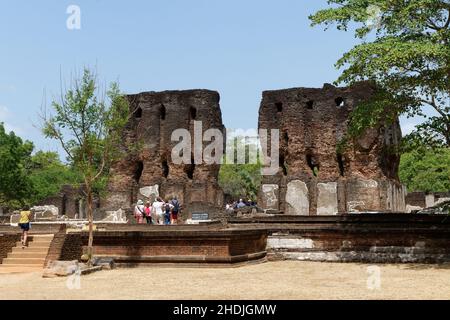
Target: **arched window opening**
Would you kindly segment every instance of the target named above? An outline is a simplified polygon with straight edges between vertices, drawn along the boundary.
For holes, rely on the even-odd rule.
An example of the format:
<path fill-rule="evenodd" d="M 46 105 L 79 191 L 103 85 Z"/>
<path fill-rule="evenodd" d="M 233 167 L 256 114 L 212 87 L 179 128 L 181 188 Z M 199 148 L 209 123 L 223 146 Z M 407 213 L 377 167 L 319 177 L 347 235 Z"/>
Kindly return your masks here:
<path fill-rule="evenodd" d="M 284 131 L 283 134 L 283 140 L 286 145 L 288 145 L 289 141 L 289 136 L 287 131 Z"/>
<path fill-rule="evenodd" d="M 165 120 L 166 118 L 166 109 L 164 105 L 161 105 L 160 108 L 160 118 L 161 120 Z"/>
<path fill-rule="evenodd" d="M 337 159 L 340 175 L 341 176 L 343 177 L 345 173 L 345 169 L 344 160 L 342 154 L 337 154 Z"/>
<path fill-rule="evenodd" d="M 184 170 L 188 178 L 188 179 L 192 180 L 194 177 L 195 167 L 195 163 L 193 157 L 191 159 L 191 163 L 185 166 Z"/>
<path fill-rule="evenodd" d="M 283 110 L 283 104 L 280 102 L 276 103 L 275 102 L 275 106 L 278 113 L 281 113 Z"/>
<path fill-rule="evenodd" d="M 194 107 L 190 107 L 190 119 L 192 120 L 196 120 L 197 116 L 197 109 Z"/>
<path fill-rule="evenodd" d="M 288 175 L 288 169 L 286 163 L 285 156 L 282 154 L 280 154 L 279 159 L 279 163 L 280 167 L 282 170 L 283 175 L 286 176 Z"/>
<path fill-rule="evenodd" d="M 307 154 L 306 157 L 306 159 L 307 163 L 311 170 L 313 174 L 313 175 L 317 177 L 319 172 L 319 167 L 315 160 L 311 154 Z"/>
<path fill-rule="evenodd" d="M 133 177 L 136 183 L 139 184 L 142 174 L 144 166 L 142 161 L 140 161 L 136 163 L 136 166 L 134 172 Z"/>
<path fill-rule="evenodd" d="M 142 109 L 143 108 L 139 107 L 135 110 L 134 115 L 136 119 L 138 119 L 142 118 Z"/>
<path fill-rule="evenodd" d="M 169 174 L 169 168 L 167 160 L 163 160 L 162 163 L 162 171 L 164 178 L 167 178 Z"/>
<path fill-rule="evenodd" d="M 335 99 L 336 107 L 340 108 L 345 107 L 345 100 L 341 97 L 339 97 Z"/>

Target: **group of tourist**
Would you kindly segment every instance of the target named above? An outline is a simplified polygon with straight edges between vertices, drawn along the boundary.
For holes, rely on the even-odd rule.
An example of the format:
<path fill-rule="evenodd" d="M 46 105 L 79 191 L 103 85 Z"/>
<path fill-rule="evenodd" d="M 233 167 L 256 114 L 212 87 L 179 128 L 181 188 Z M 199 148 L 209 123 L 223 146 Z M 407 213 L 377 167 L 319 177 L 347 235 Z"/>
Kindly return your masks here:
<path fill-rule="evenodd" d="M 247 200 L 239 199 L 239 201 L 231 201 L 227 203 L 225 208 L 227 212 L 228 211 L 232 211 L 238 209 L 239 209 L 250 206 L 256 206 L 256 202 L 255 202 L 252 200 Z"/>
<path fill-rule="evenodd" d="M 181 206 L 175 195 L 171 200 L 164 201 L 162 198 L 158 197 L 156 199 L 152 204 L 148 201 L 144 204 L 143 200 L 138 200 L 137 204 L 134 210 L 134 214 L 137 224 L 145 224 L 143 223 L 151 224 L 163 225 L 178 224 L 178 215 L 180 211 Z"/>

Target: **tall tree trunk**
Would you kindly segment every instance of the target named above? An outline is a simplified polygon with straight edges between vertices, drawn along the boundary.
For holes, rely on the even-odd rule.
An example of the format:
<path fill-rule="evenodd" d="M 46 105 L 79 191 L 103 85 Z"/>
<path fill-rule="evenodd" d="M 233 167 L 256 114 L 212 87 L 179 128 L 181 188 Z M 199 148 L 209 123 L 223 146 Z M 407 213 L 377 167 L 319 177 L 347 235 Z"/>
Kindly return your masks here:
<path fill-rule="evenodd" d="M 89 226 L 89 235 L 87 253 L 89 258 L 88 262 L 88 266 L 92 264 L 93 246 L 93 208 L 92 210 L 93 204 L 93 199 L 91 187 L 91 186 L 86 185 L 87 193 L 87 210 Z"/>

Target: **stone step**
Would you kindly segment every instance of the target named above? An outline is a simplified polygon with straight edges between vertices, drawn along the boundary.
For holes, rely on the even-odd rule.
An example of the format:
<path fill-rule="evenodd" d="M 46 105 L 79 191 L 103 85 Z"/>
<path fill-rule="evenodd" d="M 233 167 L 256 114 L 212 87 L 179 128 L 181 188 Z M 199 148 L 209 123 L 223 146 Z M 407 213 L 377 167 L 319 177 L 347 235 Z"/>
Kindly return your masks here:
<path fill-rule="evenodd" d="M 30 236 L 27 238 L 31 241 L 52 241 L 54 237 L 52 236 Z"/>
<path fill-rule="evenodd" d="M 45 239 L 49 238 L 53 239 L 54 238 L 54 234 L 35 234 L 33 235 L 29 235 L 30 238 L 35 239 Z"/>
<path fill-rule="evenodd" d="M 47 255 L 47 251 L 37 252 L 28 252 L 24 251 L 22 252 L 18 251 L 20 252 L 14 252 L 8 253 L 7 258 L 34 258 L 45 259 Z"/>
<path fill-rule="evenodd" d="M 2 262 L 3 265 L 13 264 L 20 265 L 39 265 L 43 266 L 45 262 L 45 258 L 4 258 Z"/>
<path fill-rule="evenodd" d="M 51 241 L 28 241 L 27 245 L 30 247 L 49 247 L 51 243 Z M 17 247 L 22 247 L 22 245 L 21 241 L 15 243 Z"/>
<path fill-rule="evenodd" d="M 13 247 L 12 249 L 12 253 L 27 252 L 39 253 L 43 253 L 47 254 L 49 249 L 49 247 L 47 246 L 35 246 L 22 248 L 22 246 L 18 247 Z"/>
<path fill-rule="evenodd" d="M 48 240 L 35 240 L 27 242 L 30 244 L 36 244 L 34 245 L 41 244 L 43 246 L 50 246 L 50 245 L 52 241 L 53 240 L 46 241 Z"/>

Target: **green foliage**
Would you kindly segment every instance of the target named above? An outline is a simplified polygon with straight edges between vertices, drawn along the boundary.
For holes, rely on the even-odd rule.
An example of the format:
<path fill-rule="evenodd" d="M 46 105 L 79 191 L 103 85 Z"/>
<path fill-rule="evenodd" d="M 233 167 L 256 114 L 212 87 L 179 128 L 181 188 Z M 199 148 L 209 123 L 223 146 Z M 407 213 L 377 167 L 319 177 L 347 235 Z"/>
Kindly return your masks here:
<path fill-rule="evenodd" d="M 361 44 L 357 45 L 338 60 L 336 67 L 345 69 L 336 82 L 350 84 L 363 80 L 372 80 L 382 92 L 369 102 L 356 108 L 352 117 L 350 134 L 358 135 L 366 128 L 381 121 L 390 120 L 401 113 L 410 116 L 423 115 L 422 108 L 427 103 L 437 112 L 438 116 L 429 118 L 427 122 L 413 134 L 415 138 L 434 147 L 450 146 L 450 3 L 445 0 L 329 0 L 330 8 L 319 11 L 310 17 L 313 25 L 323 24 L 327 27 L 336 23 L 338 30 L 348 30 L 350 22 L 356 24 L 355 36 L 363 40 Z M 374 41 L 366 40 L 374 35 Z"/>
<path fill-rule="evenodd" d="M 119 147 L 122 136 L 122 131 L 129 118 L 129 107 L 125 97 L 121 95 L 117 83 L 112 83 L 106 94 L 106 98 L 99 92 L 96 77 L 90 70 L 85 69 L 82 78 L 75 80 L 73 87 L 63 95 L 62 101 L 52 103 L 55 114 L 49 117 L 44 117 L 45 121 L 43 128 L 43 132 L 46 137 L 58 140 L 65 151 L 72 166 L 82 175 L 85 186 L 91 190 L 95 187 L 100 188 L 105 185 L 104 176 L 108 171 L 111 163 L 122 155 Z"/>
<path fill-rule="evenodd" d="M 93 252 L 93 193 L 101 191 L 105 187 L 108 171 L 112 163 L 123 155 L 120 147 L 123 131 L 130 116 L 129 106 L 126 98 L 121 94 L 117 83 L 112 83 L 106 94 L 100 92 L 96 77 L 89 69 L 85 69 L 82 78 L 74 81 L 72 87 L 61 95 L 61 101 L 53 101 L 52 105 L 55 113 L 48 117 L 44 115 L 43 133 L 46 137 L 58 140 L 65 151 L 74 169 L 81 174 L 86 192 L 87 212 L 89 223 L 88 255 L 91 259 Z"/>
<path fill-rule="evenodd" d="M 28 175 L 29 170 L 28 167 L 33 148 L 33 144 L 28 141 L 22 141 L 22 139 L 14 134 L 14 132 L 6 133 L 3 123 L 0 123 L 0 206 L 15 209 L 19 208 L 25 204 L 29 204 L 28 199 L 30 195 L 33 191 L 32 184 Z"/>
<path fill-rule="evenodd" d="M 260 163 L 256 164 L 226 164 L 222 165 L 219 174 L 219 185 L 221 186 L 225 193 L 230 195 L 237 199 L 237 198 L 244 197 L 252 199 L 256 199 L 260 184 L 261 184 L 261 177 L 260 173 L 261 167 Z"/>
<path fill-rule="evenodd" d="M 235 156 L 234 163 L 228 163 L 224 162 L 221 166 L 219 174 L 219 184 L 226 194 L 228 194 L 237 199 L 244 197 L 250 199 L 256 199 L 261 183 L 261 171 L 262 165 L 258 157 L 256 163 L 250 163 L 249 154 L 249 149 L 256 148 L 256 145 L 248 144 L 245 147 L 246 153 L 245 164 L 237 164 L 236 153 Z M 235 146 L 244 143 L 244 139 L 238 137 L 234 139 Z"/>
<path fill-rule="evenodd" d="M 34 204 L 58 193 L 63 185 L 76 185 L 80 183 L 81 179 L 80 174 L 77 174 L 75 170 L 61 162 L 57 153 L 55 152 L 46 152 L 40 151 L 31 157 L 31 169 L 30 178 L 34 191 L 30 199 L 30 203 Z"/>
<path fill-rule="evenodd" d="M 418 191 L 433 192 L 446 192 L 450 191 L 450 149 L 447 148 L 433 149 L 422 146 L 403 154 L 401 158 L 399 173 L 401 182 L 407 186 L 408 192 Z"/>

